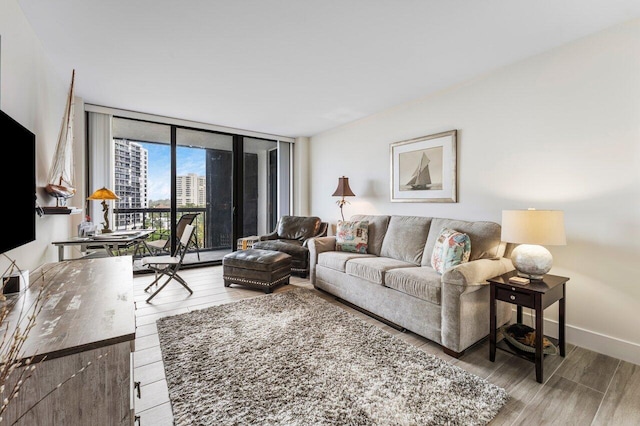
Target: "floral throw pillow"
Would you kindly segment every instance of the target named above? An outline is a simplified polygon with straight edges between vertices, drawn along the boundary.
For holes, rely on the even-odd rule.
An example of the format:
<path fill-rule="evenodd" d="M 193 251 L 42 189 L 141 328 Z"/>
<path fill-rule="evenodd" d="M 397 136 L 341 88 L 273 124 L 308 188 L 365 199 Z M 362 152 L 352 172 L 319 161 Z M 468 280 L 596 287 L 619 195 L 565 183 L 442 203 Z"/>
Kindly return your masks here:
<path fill-rule="evenodd" d="M 361 253 L 366 254 L 368 245 L 368 221 L 338 221 L 336 236 L 336 250 L 339 251 Z"/>
<path fill-rule="evenodd" d="M 470 257 L 471 245 L 469 235 L 447 228 L 443 228 L 435 244 L 431 260 L 431 265 L 438 273 L 442 274 L 447 270 L 462 263 L 468 262 Z"/>

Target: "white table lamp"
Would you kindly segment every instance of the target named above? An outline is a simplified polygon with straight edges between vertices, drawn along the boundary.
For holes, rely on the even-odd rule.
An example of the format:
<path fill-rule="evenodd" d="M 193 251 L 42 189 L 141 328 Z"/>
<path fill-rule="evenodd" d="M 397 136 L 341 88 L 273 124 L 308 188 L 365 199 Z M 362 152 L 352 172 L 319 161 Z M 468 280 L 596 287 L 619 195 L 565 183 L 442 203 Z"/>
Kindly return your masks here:
<path fill-rule="evenodd" d="M 528 278 L 532 280 L 540 280 L 552 268 L 552 254 L 542 245 L 566 245 L 566 241 L 563 212 L 554 210 L 541 210 L 530 209 L 526 210 L 506 210 L 502 212 L 502 226 L 501 239 L 506 242 L 519 244 L 512 252 L 511 259 L 517 271 L 519 276 Z"/>

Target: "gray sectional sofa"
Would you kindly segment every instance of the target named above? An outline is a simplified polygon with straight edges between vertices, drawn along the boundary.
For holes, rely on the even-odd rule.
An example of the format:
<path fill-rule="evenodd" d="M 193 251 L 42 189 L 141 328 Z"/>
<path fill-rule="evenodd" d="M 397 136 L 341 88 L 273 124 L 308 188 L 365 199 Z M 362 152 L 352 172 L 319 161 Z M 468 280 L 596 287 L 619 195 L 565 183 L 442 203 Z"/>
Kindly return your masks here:
<path fill-rule="evenodd" d="M 365 220 L 369 221 L 367 254 L 336 251 L 335 236 L 312 238 L 308 243 L 310 255 L 310 278 L 315 287 L 399 326 L 440 344 L 446 353 L 458 357 L 469 347 L 489 334 L 489 286 L 486 279 L 514 270 L 511 261 L 504 257 L 505 245 L 500 240 L 501 229 L 499 224 L 485 221 L 473 222 L 449 219 L 414 216 L 356 215 L 349 220 Z M 469 261 L 447 270 L 441 275 L 431 267 L 431 256 L 439 234 L 444 227 L 466 233 L 471 239 L 471 252 Z M 511 305 L 498 301 L 498 327 L 511 319 Z"/>

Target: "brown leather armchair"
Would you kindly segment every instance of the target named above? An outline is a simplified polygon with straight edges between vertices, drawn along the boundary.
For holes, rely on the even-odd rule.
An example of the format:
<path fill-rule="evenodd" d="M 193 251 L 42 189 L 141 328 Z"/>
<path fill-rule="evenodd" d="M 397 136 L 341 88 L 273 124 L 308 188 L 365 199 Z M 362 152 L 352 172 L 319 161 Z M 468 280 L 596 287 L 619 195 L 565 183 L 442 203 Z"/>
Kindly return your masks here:
<path fill-rule="evenodd" d="M 253 243 L 253 248 L 283 252 L 292 256 L 292 272 L 305 279 L 309 272 L 309 252 L 307 246 L 307 241 L 311 238 L 323 236 L 327 234 L 328 223 L 322 222 L 319 217 L 311 216 L 282 216 L 277 223 L 274 231 L 269 234 L 260 236 L 260 241 Z"/>

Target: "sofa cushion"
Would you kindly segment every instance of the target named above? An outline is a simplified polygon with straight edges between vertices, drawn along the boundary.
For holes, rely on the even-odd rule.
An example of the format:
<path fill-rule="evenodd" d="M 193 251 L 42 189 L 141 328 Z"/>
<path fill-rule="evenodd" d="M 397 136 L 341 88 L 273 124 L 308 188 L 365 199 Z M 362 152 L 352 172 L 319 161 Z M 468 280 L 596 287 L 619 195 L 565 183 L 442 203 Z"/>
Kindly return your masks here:
<path fill-rule="evenodd" d="M 368 240 L 368 221 L 338 221 L 336 233 L 336 251 L 353 252 L 365 254 L 367 253 Z"/>
<path fill-rule="evenodd" d="M 401 292 L 435 304 L 440 305 L 441 301 L 441 277 L 432 267 L 411 267 L 409 268 L 394 269 L 386 272 L 385 277 L 385 286 Z"/>
<path fill-rule="evenodd" d="M 392 269 L 401 268 L 413 267 L 414 264 L 395 259 L 384 257 L 372 257 L 370 258 L 358 258 L 347 261 L 346 266 L 346 273 L 350 275 L 358 277 L 377 284 L 384 284 L 384 280 L 385 272 Z"/>
<path fill-rule="evenodd" d="M 487 221 L 476 221 L 474 222 L 450 219 L 437 218 L 433 218 L 431 225 L 431 229 L 428 236 L 424 250 L 424 254 L 421 265 L 426 266 L 430 266 L 433 249 L 442 229 L 447 228 L 452 229 L 466 234 L 470 237 L 471 251 L 469 261 L 480 259 L 490 259 L 501 257 L 504 253 L 505 245 L 501 243 L 501 228 L 499 224 Z"/>
<path fill-rule="evenodd" d="M 311 216 L 282 216 L 278 222 L 277 233 L 277 237 L 280 239 L 301 240 L 302 241 L 306 239 L 311 238 L 317 235 L 320 229 L 321 224 L 321 220 L 319 217 Z"/>
<path fill-rule="evenodd" d="M 391 216 L 387 231 L 382 245 L 381 256 L 387 257 L 412 263 L 420 266 L 431 223 L 431 218 L 427 217 L 409 216 Z"/>
<path fill-rule="evenodd" d="M 441 275 L 447 270 L 462 263 L 468 262 L 470 255 L 471 247 L 469 235 L 447 228 L 443 228 L 437 240 L 433 250 L 431 261 L 431 265 L 433 269 Z"/>
<path fill-rule="evenodd" d="M 355 215 L 350 218 L 351 221 L 363 221 L 365 220 L 369 222 L 368 231 L 368 243 L 367 252 L 379 256 L 381 253 L 382 246 L 389 222 L 390 216 L 384 215 Z"/>
<path fill-rule="evenodd" d="M 317 264 L 340 272 L 346 272 L 346 264 L 349 260 L 367 257 L 372 257 L 375 255 L 369 254 L 364 254 L 348 252 L 332 251 L 328 251 L 319 254 Z"/>

